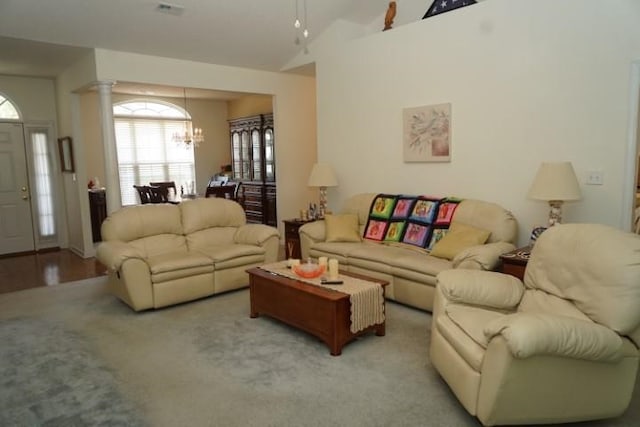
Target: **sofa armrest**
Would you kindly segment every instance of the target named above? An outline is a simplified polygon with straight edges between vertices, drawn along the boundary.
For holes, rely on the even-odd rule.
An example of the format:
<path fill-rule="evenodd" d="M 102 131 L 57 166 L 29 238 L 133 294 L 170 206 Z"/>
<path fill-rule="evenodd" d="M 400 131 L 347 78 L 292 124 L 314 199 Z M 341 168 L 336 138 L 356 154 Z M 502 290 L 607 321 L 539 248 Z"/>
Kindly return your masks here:
<path fill-rule="evenodd" d="M 128 259 L 135 258 L 143 260 L 145 259 L 143 252 L 128 243 L 121 241 L 104 241 L 99 244 L 96 254 L 96 258 L 111 271 L 115 271 L 119 269 L 124 261 Z"/>
<path fill-rule="evenodd" d="M 469 269 L 476 270 L 495 270 L 499 263 L 499 256 L 517 248 L 512 243 L 506 242 L 495 242 L 486 244 L 474 246 L 466 249 L 457 254 L 452 260 L 453 268 Z"/>
<path fill-rule="evenodd" d="M 437 275 L 437 286 L 447 301 L 452 302 L 508 310 L 513 310 L 520 302 L 524 293 L 524 286 L 520 280 L 513 276 L 494 272 L 471 270 L 445 270 Z"/>
<path fill-rule="evenodd" d="M 323 242 L 326 240 L 326 226 L 324 220 L 320 220 L 305 224 L 298 229 L 300 239 L 302 259 L 307 259 L 309 256 L 309 252 L 310 248 L 314 243 Z"/>
<path fill-rule="evenodd" d="M 510 351 L 514 357 L 522 359 L 538 355 L 551 355 L 602 362 L 617 362 L 623 355 L 623 342 L 620 336 L 607 327 L 588 321 L 569 317 L 538 313 L 514 313 L 489 322 L 484 329 L 484 334 L 489 340 L 497 335 L 501 335 L 505 340 Z"/>
<path fill-rule="evenodd" d="M 244 244 L 258 246 L 264 246 L 265 244 L 270 238 L 275 237 L 279 240 L 279 233 L 276 228 L 263 224 L 246 224 L 238 228 L 234 236 L 234 242 L 240 244 Z"/>

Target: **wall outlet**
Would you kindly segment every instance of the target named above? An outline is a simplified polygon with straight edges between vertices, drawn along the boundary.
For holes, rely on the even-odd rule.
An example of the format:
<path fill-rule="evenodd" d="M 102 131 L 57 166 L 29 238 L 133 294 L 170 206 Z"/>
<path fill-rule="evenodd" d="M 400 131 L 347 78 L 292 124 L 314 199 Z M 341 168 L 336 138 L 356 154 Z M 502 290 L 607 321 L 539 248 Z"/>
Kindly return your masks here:
<path fill-rule="evenodd" d="M 587 174 L 586 184 L 589 185 L 603 185 L 604 178 L 603 176 L 603 172 L 601 171 L 588 171 Z"/>

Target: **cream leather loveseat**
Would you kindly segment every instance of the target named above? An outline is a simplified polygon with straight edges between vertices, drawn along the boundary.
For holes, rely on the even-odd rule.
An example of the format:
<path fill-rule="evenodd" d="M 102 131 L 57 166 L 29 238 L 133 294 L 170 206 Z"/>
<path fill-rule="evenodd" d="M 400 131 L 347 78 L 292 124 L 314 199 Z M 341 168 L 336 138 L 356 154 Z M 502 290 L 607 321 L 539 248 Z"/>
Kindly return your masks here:
<path fill-rule="evenodd" d="M 624 412 L 630 402 L 638 370 L 640 339 L 640 237 L 604 225 L 588 224 L 561 224 L 546 230 L 536 242 L 525 271 L 524 282 L 514 277 L 494 272 L 450 270 L 439 274 L 433 317 L 430 350 L 431 361 L 466 409 L 485 425 L 510 424 L 544 424 L 614 417 Z"/>
<path fill-rule="evenodd" d="M 220 198 L 203 198 L 184 202 L 178 205 L 166 204 L 150 204 L 125 207 L 111 214 L 103 223 L 101 228 L 103 240 L 97 250 L 97 259 L 108 267 L 109 285 L 112 292 L 136 311 L 167 306 L 246 286 L 248 282 L 246 269 L 277 260 L 279 237 L 277 229 L 261 224 L 246 224 L 245 212 L 236 202 Z"/>
<path fill-rule="evenodd" d="M 457 208 L 451 222 L 452 228 L 457 222 L 490 232 L 486 243 L 467 248 L 459 253 L 451 260 L 433 256 L 422 250 L 403 245 L 393 245 L 365 240 L 347 242 L 343 241 L 327 242 L 327 229 L 325 221 L 317 221 L 303 225 L 299 230 L 302 258 L 317 258 L 321 256 L 338 259 L 341 270 L 363 274 L 369 276 L 388 280 L 390 284 L 385 291 L 387 298 L 425 310 L 432 310 L 437 273 L 449 269 L 472 269 L 491 270 L 497 267 L 500 255 L 515 249 L 514 244 L 517 238 L 517 222 L 509 211 L 493 203 L 476 200 L 463 200 Z M 377 194 L 372 193 L 364 193 L 353 196 L 346 202 L 341 214 L 353 214 L 357 216 L 357 233 L 362 237 L 372 203 Z"/>

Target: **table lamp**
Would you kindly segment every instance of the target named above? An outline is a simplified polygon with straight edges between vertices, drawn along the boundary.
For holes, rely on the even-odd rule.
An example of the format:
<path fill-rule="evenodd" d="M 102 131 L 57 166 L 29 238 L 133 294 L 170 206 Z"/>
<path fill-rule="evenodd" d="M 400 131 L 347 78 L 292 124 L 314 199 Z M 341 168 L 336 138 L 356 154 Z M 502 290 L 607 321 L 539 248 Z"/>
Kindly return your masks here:
<path fill-rule="evenodd" d="M 308 186 L 313 187 L 319 187 L 320 196 L 319 211 L 319 217 L 324 218 L 327 202 L 326 195 L 327 187 L 333 187 L 338 185 L 335 175 L 331 166 L 327 164 L 319 163 L 314 164 L 314 165 L 308 180 Z"/>
<path fill-rule="evenodd" d="M 532 185 L 528 193 L 528 197 L 532 199 L 548 201 L 550 208 L 548 223 L 549 227 L 562 222 L 562 204 L 566 201 L 573 201 L 581 199 L 581 191 L 573 168 L 571 162 L 543 162 L 540 166 Z"/>

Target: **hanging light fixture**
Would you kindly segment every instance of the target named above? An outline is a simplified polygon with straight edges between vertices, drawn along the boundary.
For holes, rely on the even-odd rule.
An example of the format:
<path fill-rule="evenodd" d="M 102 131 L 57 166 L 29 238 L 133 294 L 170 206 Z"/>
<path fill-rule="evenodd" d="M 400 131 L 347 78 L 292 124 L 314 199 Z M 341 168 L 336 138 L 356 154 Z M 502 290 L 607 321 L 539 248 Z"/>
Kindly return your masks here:
<path fill-rule="evenodd" d="M 300 34 L 302 34 L 304 42 L 304 53 L 307 54 L 308 52 L 307 42 L 309 37 L 308 23 L 307 18 L 307 1 L 303 0 L 303 21 L 300 20 L 299 11 L 299 0 L 295 0 L 296 18 L 295 16 L 294 26 L 296 33 L 295 42 L 296 46 L 300 44 Z"/>
<path fill-rule="evenodd" d="M 184 120 L 184 132 L 175 132 L 172 136 L 173 141 L 179 144 L 184 144 L 187 149 L 191 146 L 198 147 L 200 143 L 204 142 L 204 136 L 203 132 L 201 128 L 193 128 L 192 122 L 189 120 Z M 185 117 L 187 113 L 187 105 L 186 88 L 183 88 L 184 103 Z"/>

